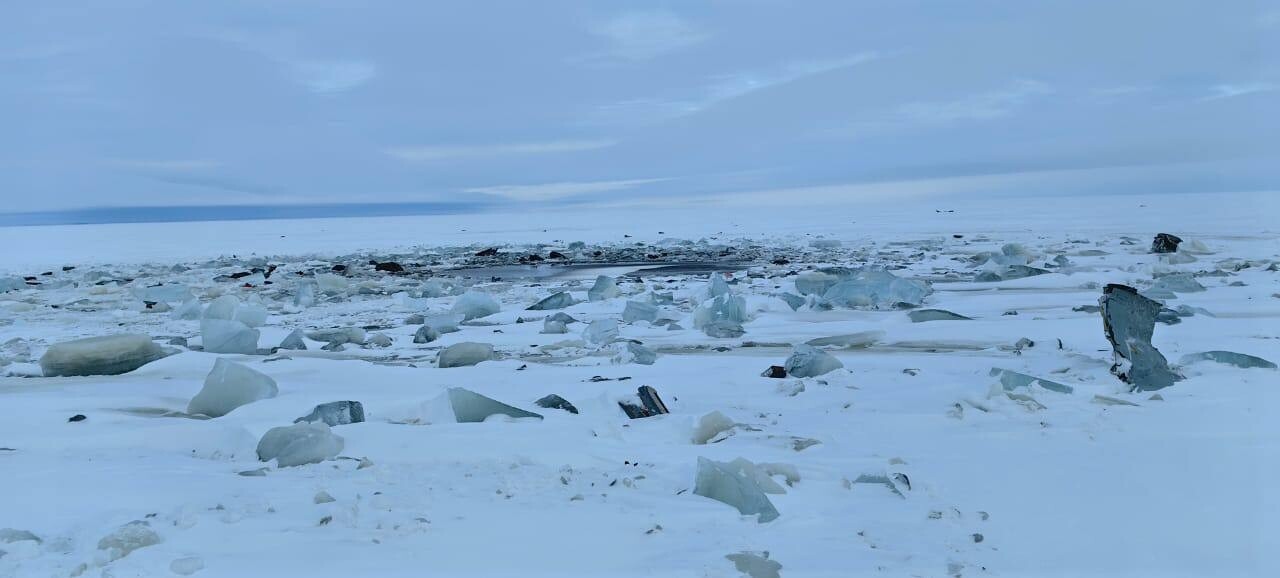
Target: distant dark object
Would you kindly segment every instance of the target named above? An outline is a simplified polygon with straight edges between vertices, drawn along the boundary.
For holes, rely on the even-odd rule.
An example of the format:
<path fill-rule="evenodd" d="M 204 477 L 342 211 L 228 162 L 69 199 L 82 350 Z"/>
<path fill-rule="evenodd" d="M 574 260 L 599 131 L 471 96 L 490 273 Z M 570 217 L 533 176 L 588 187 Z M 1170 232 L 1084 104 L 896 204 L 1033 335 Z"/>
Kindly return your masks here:
<path fill-rule="evenodd" d="M 1175 235 L 1165 233 L 1161 233 L 1156 235 L 1152 243 L 1151 248 L 1151 253 L 1172 253 L 1176 252 L 1178 246 L 1183 240 Z"/>
<path fill-rule="evenodd" d="M 490 257 L 498 255 L 498 249 L 495 247 L 491 247 L 475 253 L 475 256 L 480 257 Z"/>
<path fill-rule="evenodd" d="M 781 257 L 772 259 L 771 263 L 775 265 L 786 265 L 790 263 L 788 259 Z"/>
<path fill-rule="evenodd" d="M 359 401 L 337 401 L 317 405 L 310 414 L 296 419 L 293 423 L 306 422 L 322 422 L 331 427 L 364 422 L 365 418 L 363 407 Z"/>
<path fill-rule="evenodd" d="M 1113 348 L 1114 362 L 1110 371 L 1124 382 L 1131 384 L 1131 391 L 1150 391 L 1170 386 L 1182 377 L 1170 369 L 1166 359 L 1151 343 L 1157 316 L 1162 309 L 1159 303 L 1143 296 L 1134 288 L 1118 284 L 1108 284 L 1104 289 L 1100 302 L 1105 335 Z"/>
<path fill-rule="evenodd" d="M 520 261 L 526 263 L 541 262 L 545 259 L 539 255 L 535 254 L 529 254 L 520 258 Z"/>
<path fill-rule="evenodd" d="M 557 251 L 551 251 L 548 256 L 548 258 L 553 259 L 569 259 L 566 255 Z"/>
<path fill-rule="evenodd" d="M 670 413 L 656 391 L 657 390 L 649 386 L 641 386 L 637 392 L 641 405 L 638 405 L 624 401 L 617 402 L 630 419 L 638 419 L 650 417 L 657 415 Z"/>
<path fill-rule="evenodd" d="M 243 272 L 238 272 L 230 274 L 229 277 L 232 279 L 240 279 L 251 275 L 253 273 L 246 271 L 241 271 Z"/>
<path fill-rule="evenodd" d="M 962 239 L 964 236 L 961 234 L 952 234 L 953 238 L 958 239 Z"/>
<path fill-rule="evenodd" d="M 47 271 L 40 274 L 43 276 L 52 276 L 54 273 L 51 271 Z"/>
<path fill-rule="evenodd" d="M 67 272 L 75 269 L 75 266 L 63 266 L 61 271 Z"/>
<path fill-rule="evenodd" d="M 69 418 L 67 422 L 80 422 L 85 420 L 88 418 L 82 414 L 76 414 Z"/>
<path fill-rule="evenodd" d="M 347 266 L 342 264 L 332 265 L 331 269 L 332 271 L 341 273 L 347 271 Z"/>
<path fill-rule="evenodd" d="M 396 262 L 388 261 L 390 262 L 383 262 L 375 264 L 375 270 L 393 273 L 399 273 L 405 270 L 403 266 Z"/>
<path fill-rule="evenodd" d="M 563 398 L 555 394 L 550 394 L 536 401 L 535 404 L 540 407 L 550 409 L 558 409 L 566 411 L 572 414 L 578 414 L 579 412 L 575 406 Z"/>
<path fill-rule="evenodd" d="M 785 369 L 782 366 L 772 365 L 761 374 L 762 377 L 771 378 L 785 378 L 787 374 Z"/>

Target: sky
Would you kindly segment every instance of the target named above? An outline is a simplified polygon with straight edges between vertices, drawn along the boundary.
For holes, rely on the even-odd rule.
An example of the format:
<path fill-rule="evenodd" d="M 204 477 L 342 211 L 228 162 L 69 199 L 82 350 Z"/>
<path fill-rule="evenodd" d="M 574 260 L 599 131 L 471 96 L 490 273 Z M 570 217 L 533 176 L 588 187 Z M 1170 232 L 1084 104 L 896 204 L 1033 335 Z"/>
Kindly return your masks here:
<path fill-rule="evenodd" d="M 893 198 L 898 195 L 1079 194 L 1280 190 L 1280 4 L 1258 1 L 854 1 L 713 0 L 651 1 L 369 1 L 69 2 L 51 1 L 0 3 L 0 213 L 102 207 L 372 203 L 445 203 L 546 206 L 662 203 L 690 197 L 781 194 L 815 198 Z"/>

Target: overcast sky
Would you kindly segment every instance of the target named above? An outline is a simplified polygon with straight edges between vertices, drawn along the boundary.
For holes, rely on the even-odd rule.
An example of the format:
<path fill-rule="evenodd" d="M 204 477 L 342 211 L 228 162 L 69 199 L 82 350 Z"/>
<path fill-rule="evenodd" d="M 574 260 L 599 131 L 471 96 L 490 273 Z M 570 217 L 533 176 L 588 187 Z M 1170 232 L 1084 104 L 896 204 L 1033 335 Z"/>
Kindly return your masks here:
<path fill-rule="evenodd" d="M 925 189 L 962 195 L 983 193 L 1102 193 L 1279 189 L 1280 178 L 1280 6 L 1272 2 L 1095 1 L 1045 2 L 689 0 L 667 2 L 537 1 L 373 1 L 63 2 L 50 0 L 0 3 L 0 212 L 99 206 L 451 201 L 597 202 L 810 187 L 852 195 Z"/>

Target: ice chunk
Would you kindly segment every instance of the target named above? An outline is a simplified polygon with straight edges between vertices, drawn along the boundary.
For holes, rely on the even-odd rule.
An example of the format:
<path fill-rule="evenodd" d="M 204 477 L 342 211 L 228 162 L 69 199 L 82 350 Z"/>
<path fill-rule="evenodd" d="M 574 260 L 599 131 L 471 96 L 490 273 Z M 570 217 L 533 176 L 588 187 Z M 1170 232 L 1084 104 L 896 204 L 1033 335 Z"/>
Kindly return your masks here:
<path fill-rule="evenodd" d="M 995 282 L 1018 279 L 1050 273 L 1047 270 L 1020 264 L 1015 264 L 1011 265 L 994 265 L 975 276 L 974 282 Z"/>
<path fill-rule="evenodd" d="M 188 576 L 196 573 L 204 568 L 204 563 L 201 557 L 189 556 L 175 559 L 171 562 L 169 567 L 171 572 L 179 575 Z"/>
<path fill-rule="evenodd" d="M 201 305 L 198 299 L 193 298 L 183 302 L 183 303 L 172 311 L 171 315 L 174 319 L 183 320 L 196 320 L 201 318 L 202 314 L 202 310 Z"/>
<path fill-rule="evenodd" d="M 322 422 L 331 427 L 355 423 L 360 423 L 365 421 L 363 405 L 357 401 L 336 401 L 317 405 L 310 414 L 296 419 L 294 423 L 307 422 Z"/>
<path fill-rule="evenodd" d="M 813 347 L 833 346 L 852 349 L 869 347 L 884 337 L 885 332 L 880 330 L 874 330 L 857 333 L 811 339 L 805 343 Z"/>
<path fill-rule="evenodd" d="M 79 339 L 52 345 L 40 360 L 41 371 L 45 377 L 66 376 L 116 375 L 132 371 L 146 364 L 166 356 L 166 352 L 146 335 L 136 334 L 122 334 Z"/>
<path fill-rule="evenodd" d="M 195 298 L 191 291 L 187 286 L 179 284 L 171 284 L 169 285 L 161 285 L 149 287 L 135 287 L 132 291 L 135 297 L 142 301 L 158 303 L 170 303 L 183 302 Z"/>
<path fill-rule="evenodd" d="M 28 287 L 25 280 L 21 277 L 0 277 L 0 293 L 25 289 Z"/>
<path fill-rule="evenodd" d="M 1255 368 L 1276 369 L 1278 365 L 1263 358 L 1250 355 L 1227 351 L 1216 350 L 1184 355 L 1180 361 L 1183 365 L 1206 361 L 1210 361 L 1234 366 L 1240 368 Z"/>
<path fill-rule="evenodd" d="M 719 411 L 714 411 L 701 417 L 694 431 L 692 438 L 693 443 L 699 445 L 704 445 L 721 434 L 732 430 L 737 425 L 734 421 Z"/>
<path fill-rule="evenodd" d="M 707 324 L 702 327 L 703 332 L 710 337 L 717 338 L 735 338 L 740 337 L 745 334 L 745 329 L 738 323 L 726 320 L 718 320 Z"/>
<path fill-rule="evenodd" d="M 477 423 L 485 421 L 489 416 L 502 414 L 514 418 L 533 418 L 542 419 L 541 415 L 523 410 L 497 401 L 493 399 L 463 388 L 448 388 L 448 398 L 457 422 L 462 423 Z"/>
<path fill-rule="evenodd" d="M 843 367 L 842 362 L 825 352 L 807 344 L 795 345 L 792 353 L 784 363 L 784 368 L 789 376 L 796 377 L 816 377 L 834 371 Z"/>
<path fill-rule="evenodd" d="M 743 551 L 739 553 L 726 555 L 725 558 L 733 562 L 736 570 L 745 574 L 750 578 L 780 578 L 781 564 L 768 558 L 769 552 L 757 553 Z"/>
<path fill-rule="evenodd" d="M 898 487 L 893 478 L 884 474 L 861 474 L 849 485 L 864 484 L 881 485 L 887 488 L 894 494 L 905 499 L 905 496 Z M 901 474 L 895 474 L 894 477 L 900 477 L 904 482 L 906 478 Z"/>
<path fill-rule="evenodd" d="M 1159 277 L 1148 292 L 1148 294 L 1159 295 L 1163 298 L 1172 298 L 1171 294 L 1180 293 L 1187 293 L 1202 292 L 1207 289 L 1202 285 L 1190 274 L 1181 273 Z"/>
<path fill-rule="evenodd" d="M 456 332 L 460 330 L 458 326 L 462 316 L 454 314 L 445 314 L 429 317 L 424 320 L 424 324 L 433 328 L 441 334 Z"/>
<path fill-rule="evenodd" d="M 610 343 L 619 338 L 620 333 L 617 322 L 611 319 L 600 319 L 591 322 L 583 332 L 583 339 L 588 343 L 596 345 L 604 345 Z"/>
<path fill-rule="evenodd" d="M 23 541 L 32 541 L 40 544 L 42 541 L 38 536 L 31 532 L 26 530 L 20 530 L 12 528 L 0 528 L 0 543 L 13 543 Z"/>
<path fill-rule="evenodd" d="M 1011 392 L 1019 388 L 1028 388 L 1035 384 L 1047 390 L 1070 395 L 1074 391 L 1072 387 L 1063 384 L 1005 369 L 997 368 L 992 368 L 988 374 L 993 377 L 999 377 L 1003 391 Z"/>
<path fill-rule="evenodd" d="M 328 294 L 332 294 L 345 293 L 349 287 L 349 282 L 347 278 L 331 273 L 320 273 L 315 275 L 315 281 L 318 289 L 322 292 Z"/>
<path fill-rule="evenodd" d="M 632 362 L 643 365 L 652 365 L 656 360 L 657 354 L 651 350 L 639 344 L 632 342 L 626 342 L 620 349 L 619 353 L 613 357 L 612 362 L 620 364 Z"/>
<path fill-rule="evenodd" d="M 261 327 L 265 324 L 269 314 L 261 304 L 248 302 L 239 305 L 235 312 L 234 319 L 241 322 L 250 327 Z"/>
<path fill-rule="evenodd" d="M 341 327 L 337 328 L 318 329 L 307 333 L 307 338 L 316 341 L 325 342 L 331 346 L 342 345 L 347 343 L 364 344 L 366 340 L 366 333 L 364 329 L 356 327 Z"/>
<path fill-rule="evenodd" d="M 658 308 L 654 305 L 637 301 L 627 301 L 622 314 L 622 321 L 629 323 L 640 321 L 652 322 L 656 321 L 658 314 Z"/>
<path fill-rule="evenodd" d="M 297 284 L 293 301 L 294 305 L 300 307 L 311 307 L 316 303 L 317 283 L 313 280 L 302 281 Z"/>
<path fill-rule="evenodd" d="M 304 336 L 301 330 L 296 329 L 283 339 L 279 346 L 279 349 L 292 350 L 306 350 L 307 348 L 306 344 L 303 338 Z"/>
<path fill-rule="evenodd" d="M 817 271 L 813 271 L 798 274 L 794 282 L 797 292 L 801 295 L 823 295 L 827 290 L 840 281 L 840 277 L 835 275 Z"/>
<path fill-rule="evenodd" d="M 439 352 L 437 366 L 441 368 L 448 368 L 470 366 L 486 361 L 496 359 L 493 345 L 485 343 L 469 342 L 461 342 L 450 346 Z"/>
<path fill-rule="evenodd" d="M 709 282 L 706 291 L 706 298 L 713 298 L 733 293 L 726 279 L 725 275 L 721 273 L 713 272 L 710 276 Z"/>
<path fill-rule="evenodd" d="M 1159 233 L 1154 237 L 1150 251 L 1153 253 L 1173 253 L 1178 250 L 1178 246 L 1183 240 L 1175 235 L 1165 233 Z"/>
<path fill-rule="evenodd" d="M 618 287 L 613 278 L 603 275 L 598 276 L 593 285 L 588 291 L 588 297 L 589 301 L 600 301 L 610 299 L 618 296 L 620 292 Z"/>
<path fill-rule="evenodd" d="M 214 319 L 233 320 L 240 303 L 238 298 L 233 295 L 224 295 L 212 301 L 206 308 L 203 315 L 203 319 Z"/>
<path fill-rule="evenodd" d="M 733 463 L 716 462 L 699 456 L 695 485 L 694 494 L 716 500 L 734 507 L 743 515 L 758 515 L 757 522 L 762 523 L 772 521 L 780 515 L 754 477 L 747 475 Z"/>
<path fill-rule="evenodd" d="M 430 343 L 440 338 L 440 333 L 433 326 L 423 324 L 415 333 L 413 339 L 413 343 L 420 344 Z"/>
<path fill-rule="evenodd" d="M 470 291 L 457 298 L 451 310 L 455 314 L 462 315 L 464 321 L 483 317 L 500 312 L 500 305 L 491 297 L 487 294 L 476 291 Z"/>
<path fill-rule="evenodd" d="M 552 321 L 558 321 L 567 325 L 578 321 L 566 313 L 562 312 L 558 312 L 551 315 L 545 319 Z"/>
<path fill-rule="evenodd" d="M 457 295 L 461 292 L 461 287 L 454 283 L 438 279 L 430 279 L 423 283 L 420 289 L 420 296 L 423 298 L 436 298 Z"/>
<path fill-rule="evenodd" d="M 568 330 L 564 322 L 548 318 L 544 320 L 544 325 L 541 333 L 546 334 L 564 334 L 568 332 Z"/>
<path fill-rule="evenodd" d="M 569 293 L 561 291 L 556 293 L 541 300 L 526 309 L 529 310 L 549 310 L 562 309 L 574 305 L 576 302 Z"/>
<path fill-rule="evenodd" d="M 272 398 L 278 394 L 277 384 L 272 378 L 248 367 L 219 357 L 205 379 L 202 389 L 193 397 L 186 411 L 191 414 L 201 414 L 216 418 L 225 415 L 238 407 L 263 399 Z"/>
<path fill-rule="evenodd" d="M 265 433 L 257 445 L 257 454 L 261 462 L 276 460 L 278 467 L 290 467 L 316 463 L 335 457 L 341 452 L 344 446 L 344 439 L 340 436 L 333 434 L 329 426 L 323 423 L 304 423 L 272 428 Z"/>
<path fill-rule="evenodd" d="M 1151 343 L 1156 317 L 1161 308 L 1159 303 L 1141 295 L 1132 287 L 1116 284 L 1108 284 L 1099 300 L 1105 335 L 1113 348 L 1113 364 L 1110 371 L 1123 381 L 1130 384 L 1132 391 L 1150 391 L 1170 386 L 1182 377 L 1170 369 L 1165 358 Z"/>
<path fill-rule="evenodd" d="M 238 321 L 222 319 L 202 319 L 201 326 L 202 344 L 204 351 L 212 353 L 231 354 L 256 354 L 260 332 Z"/>
<path fill-rule="evenodd" d="M 113 561 L 124 557 L 138 549 L 158 544 L 162 541 L 160 536 L 144 521 L 136 520 L 123 525 L 98 541 L 97 548 L 107 552 L 109 559 Z"/>
<path fill-rule="evenodd" d="M 857 271 L 828 288 L 821 296 L 824 302 L 833 306 L 852 308 L 862 307 L 878 309 L 918 307 L 932 291 L 931 285 L 926 281 L 898 277 L 886 271 L 876 270 Z"/>
<path fill-rule="evenodd" d="M 536 401 L 535 405 L 543 408 L 554 409 L 559 409 L 574 414 L 579 414 L 578 409 L 571 403 L 560 396 L 555 394 L 550 394 Z"/>
<path fill-rule="evenodd" d="M 971 318 L 945 310 L 937 309 L 921 309 L 908 312 L 908 316 L 913 323 L 944 320 L 971 320 Z"/>
<path fill-rule="evenodd" d="M 739 325 L 747 321 L 746 305 L 745 298 L 741 296 L 729 295 L 721 295 L 705 302 L 693 311 L 693 324 L 695 329 L 702 329 L 706 326 L 718 322 L 726 322 Z"/>

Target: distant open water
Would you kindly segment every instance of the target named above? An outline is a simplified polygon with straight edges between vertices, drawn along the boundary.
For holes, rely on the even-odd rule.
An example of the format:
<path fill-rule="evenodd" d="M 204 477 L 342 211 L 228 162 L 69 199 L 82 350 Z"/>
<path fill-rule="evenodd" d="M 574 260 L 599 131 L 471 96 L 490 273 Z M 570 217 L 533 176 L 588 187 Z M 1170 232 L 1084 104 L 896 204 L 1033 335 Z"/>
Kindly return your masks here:
<path fill-rule="evenodd" d="M 484 203 L 382 203 L 378 204 L 328 204 L 263 206 L 241 205 L 162 207 L 104 207 L 68 210 L 13 213 L 0 213 L 0 227 L 89 224 L 257 220 L 368 217 L 461 214 L 481 212 L 490 206 Z"/>

